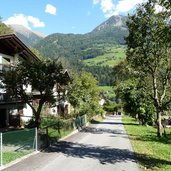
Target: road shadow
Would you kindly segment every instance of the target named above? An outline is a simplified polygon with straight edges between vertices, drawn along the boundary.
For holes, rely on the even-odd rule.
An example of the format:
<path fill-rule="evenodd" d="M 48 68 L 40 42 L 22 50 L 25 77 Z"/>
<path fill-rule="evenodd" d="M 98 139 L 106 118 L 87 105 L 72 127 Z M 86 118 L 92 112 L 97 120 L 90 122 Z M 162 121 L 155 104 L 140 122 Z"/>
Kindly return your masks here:
<path fill-rule="evenodd" d="M 118 162 L 131 161 L 135 162 L 136 161 L 135 158 L 134 153 L 126 149 L 122 149 L 110 148 L 106 146 L 94 146 L 90 144 L 82 144 L 64 141 L 62 141 L 55 144 L 49 148 L 46 152 L 60 152 L 69 157 L 71 156 L 77 158 L 83 158 L 81 159 L 90 158 L 97 159 L 102 164 L 106 164 L 111 163 L 109 164 L 114 164 Z"/>
<path fill-rule="evenodd" d="M 137 159 L 142 162 L 140 163 L 143 165 L 147 168 L 150 169 L 154 169 L 155 167 L 159 167 L 164 164 L 165 165 L 171 165 L 171 161 L 165 160 L 142 154 L 138 153 L 134 153 L 127 149 L 124 149 L 110 148 L 106 146 L 94 146 L 90 144 L 83 144 L 70 142 L 64 141 L 62 141 L 55 144 L 45 151 L 50 153 L 55 152 L 59 152 L 64 154 L 65 156 L 70 157 L 80 158 L 84 159 L 86 158 L 90 158 L 98 160 L 101 164 L 113 164 L 121 162 L 125 162 L 129 161 L 136 162 L 136 158 Z"/>
<path fill-rule="evenodd" d="M 128 123 L 118 122 L 107 122 L 103 121 L 105 122 L 99 122 L 94 120 L 90 122 L 92 123 L 90 124 L 96 124 L 107 125 L 105 124 L 110 125 L 135 125 L 139 126 L 139 124 L 137 123 L 132 123 L 126 122 Z"/>
<path fill-rule="evenodd" d="M 106 134 L 104 133 L 111 134 L 122 134 L 126 135 L 126 133 L 119 129 L 112 129 L 102 128 L 90 127 L 86 127 L 81 130 L 80 131 L 81 133 L 85 133 L 98 134 Z"/>

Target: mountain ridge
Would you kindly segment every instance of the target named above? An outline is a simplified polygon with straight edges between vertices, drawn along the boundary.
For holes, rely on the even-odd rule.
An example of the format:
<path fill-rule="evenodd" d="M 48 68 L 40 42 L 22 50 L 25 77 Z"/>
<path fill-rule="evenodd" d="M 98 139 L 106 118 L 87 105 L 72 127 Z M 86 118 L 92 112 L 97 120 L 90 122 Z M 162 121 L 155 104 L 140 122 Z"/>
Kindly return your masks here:
<path fill-rule="evenodd" d="M 9 25 L 17 36 L 28 46 L 30 47 L 34 47 L 32 46 L 35 44 L 42 39 L 46 37 L 46 36 L 41 33 L 30 30 L 27 28 L 21 25 L 16 24 L 13 24 Z"/>
<path fill-rule="evenodd" d="M 96 57 L 102 56 L 105 58 L 107 54 L 109 56 L 104 61 L 110 62 L 110 60 L 117 60 L 116 64 L 119 60 L 124 58 L 124 53 L 121 57 L 119 50 L 118 52 L 119 46 L 121 49 L 125 42 L 124 37 L 128 35 L 128 30 L 126 27 L 126 22 L 127 18 L 123 16 L 113 16 L 108 19 L 95 28 L 91 32 L 84 34 L 77 34 L 69 33 L 71 34 L 58 33 L 54 33 L 45 37 L 45 38 L 41 39 L 34 44 L 31 45 L 40 52 L 44 57 L 53 59 L 54 60 L 60 60 L 64 63 L 64 67 L 70 70 L 74 70 L 78 72 L 85 70 L 92 73 L 99 82 L 99 85 L 112 85 L 113 78 L 112 75 L 113 70 L 112 69 L 112 65 L 104 65 L 103 61 L 96 63 L 98 65 L 88 65 L 84 61 L 88 59 L 96 59 Z M 115 50 L 113 49 L 118 48 Z"/>
<path fill-rule="evenodd" d="M 98 26 L 90 32 L 85 34 L 72 34 L 54 33 L 46 37 L 38 42 L 35 46 L 43 55 L 52 58 L 63 56 L 68 59 L 72 58 L 76 58 L 80 60 L 85 59 L 86 59 L 86 55 L 89 58 L 94 57 L 98 55 L 103 53 L 99 46 L 107 46 L 107 44 L 117 45 L 121 45 L 125 44 L 125 42 L 124 38 L 128 33 L 128 31 L 126 27 L 126 17 L 122 16 L 113 16 L 109 18 L 109 19 Z M 101 28 L 100 30 L 97 28 Z M 51 50 L 49 53 L 49 49 Z"/>

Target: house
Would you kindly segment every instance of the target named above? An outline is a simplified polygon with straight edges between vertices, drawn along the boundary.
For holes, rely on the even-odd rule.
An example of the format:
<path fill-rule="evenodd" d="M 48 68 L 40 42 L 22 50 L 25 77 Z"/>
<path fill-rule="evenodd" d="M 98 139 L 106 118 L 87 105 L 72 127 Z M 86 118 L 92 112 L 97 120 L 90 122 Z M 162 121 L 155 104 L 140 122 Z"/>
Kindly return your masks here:
<path fill-rule="evenodd" d="M 68 90 L 67 85 L 57 84 L 54 86 L 53 93 L 53 95 L 55 99 L 55 104 L 54 104 L 48 108 L 47 114 L 48 113 L 55 116 L 60 115 L 65 117 L 67 115 L 71 113 L 71 104 L 67 101 L 65 97 L 67 96 Z M 69 80 L 71 79 L 69 74 L 67 70 L 64 70 L 63 73 L 64 74 L 66 79 Z"/>
<path fill-rule="evenodd" d="M 5 70 L 7 70 L 16 65 L 20 57 L 21 58 L 25 60 L 33 60 L 37 63 L 39 61 L 38 57 L 26 46 L 15 34 L 10 34 L 6 35 L 0 35 L 0 71 Z M 15 99 L 10 97 L 6 94 L 4 89 L 0 88 L 0 128 L 6 127 L 10 125 L 14 126 L 19 125 L 20 125 L 20 121 L 21 115 L 23 120 L 26 120 L 32 116 L 32 111 L 30 107 L 26 104 L 21 101 L 21 99 Z M 32 90 L 30 85 L 28 88 L 27 86 L 26 92 L 30 93 Z"/>

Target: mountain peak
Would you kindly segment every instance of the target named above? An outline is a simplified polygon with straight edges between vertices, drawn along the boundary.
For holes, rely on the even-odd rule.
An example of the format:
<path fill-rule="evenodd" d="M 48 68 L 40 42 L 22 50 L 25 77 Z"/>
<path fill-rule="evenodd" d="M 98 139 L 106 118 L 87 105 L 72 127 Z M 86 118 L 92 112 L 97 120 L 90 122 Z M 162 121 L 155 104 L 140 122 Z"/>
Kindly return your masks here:
<path fill-rule="evenodd" d="M 44 38 L 45 36 L 43 34 L 39 33 L 37 33 L 21 25 L 13 24 L 14 25 L 9 25 L 13 30 L 14 32 L 26 45 L 31 46 L 36 43 L 40 40 Z"/>
<path fill-rule="evenodd" d="M 126 28 L 126 24 L 127 18 L 126 16 L 125 16 L 116 15 L 112 16 L 107 20 L 95 28 L 93 31 L 99 31 L 104 30 L 108 28 L 112 28 L 117 27 Z"/>

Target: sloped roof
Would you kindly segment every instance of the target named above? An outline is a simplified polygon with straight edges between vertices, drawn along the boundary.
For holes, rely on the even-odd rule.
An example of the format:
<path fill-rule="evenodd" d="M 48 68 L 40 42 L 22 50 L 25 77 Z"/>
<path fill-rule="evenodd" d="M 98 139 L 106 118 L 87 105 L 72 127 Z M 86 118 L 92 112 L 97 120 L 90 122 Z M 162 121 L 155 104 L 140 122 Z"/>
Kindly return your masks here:
<path fill-rule="evenodd" d="M 38 57 L 21 41 L 15 34 L 7 34 L 5 35 L 0 35 L 0 53 L 6 54 L 7 55 L 14 56 L 15 54 L 19 54 L 23 59 L 27 60 L 31 60 L 40 61 Z"/>

